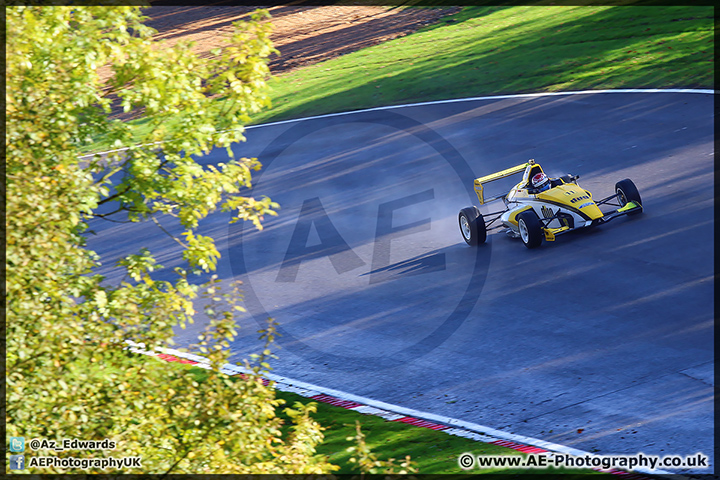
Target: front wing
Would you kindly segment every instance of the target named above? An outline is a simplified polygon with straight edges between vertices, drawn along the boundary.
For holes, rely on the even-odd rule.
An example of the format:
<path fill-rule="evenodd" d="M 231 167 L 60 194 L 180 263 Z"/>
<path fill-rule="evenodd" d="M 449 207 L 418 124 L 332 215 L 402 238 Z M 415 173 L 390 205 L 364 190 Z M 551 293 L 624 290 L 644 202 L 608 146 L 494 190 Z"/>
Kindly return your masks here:
<path fill-rule="evenodd" d="M 602 217 L 592 221 L 592 225 L 598 225 L 609 222 L 609 221 L 622 216 L 635 213 L 638 213 L 643 210 L 642 205 L 639 204 L 633 201 L 629 201 L 626 205 L 619 208 L 611 212 L 604 213 Z"/>
<path fill-rule="evenodd" d="M 565 226 L 554 228 L 543 227 L 543 231 L 546 241 L 554 241 L 556 236 L 580 228 L 599 225 L 606 223 L 616 218 L 642 211 L 642 205 L 632 201 L 626 204 L 626 205 L 607 213 L 603 212 L 603 216 L 594 220 L 586 222 L 584 225 L 580 225 L 573 228 Z M 543 224 L 546 225 L 551 221 L 556 219 L 556 217 L 545 219 L 540 219 Z"/>

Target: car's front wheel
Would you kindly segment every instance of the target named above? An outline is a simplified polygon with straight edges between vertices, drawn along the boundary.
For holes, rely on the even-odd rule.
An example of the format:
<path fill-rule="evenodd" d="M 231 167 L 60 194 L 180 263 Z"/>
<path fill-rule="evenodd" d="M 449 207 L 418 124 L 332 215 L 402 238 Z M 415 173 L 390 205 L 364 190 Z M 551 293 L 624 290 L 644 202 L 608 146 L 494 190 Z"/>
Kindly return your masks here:
<path fill-rule="evenodd" d="M 541 245 L 543 236 L 541 224 L 536 214 L 531 210 L 520 213 L 517 218 L 518 220 L 518 228 L 521 240 L 527 248 L 535 248 Z"/>
<path fill-rule="evenodd" d="M 486 242 L 487 234 L 484 219 L 477 207 L 473 206 L 471 207 L 463 208 L 460 212 L 458 217 L 460 229 L 463 238 L 467 244 L 471 246 Z"/>
<path fill-rule="evenodd" d="M 641 197 L 635 184 L 629 179 L 625 179 L 616 183 L 615 187 L 617 198 L 621 206 L 625 206 L 627 203 L 632 202 L 642 205 Z M 641 213 L 642 210 L 638 210 L 631 213 L 627 215 L 635 215 Z"/>

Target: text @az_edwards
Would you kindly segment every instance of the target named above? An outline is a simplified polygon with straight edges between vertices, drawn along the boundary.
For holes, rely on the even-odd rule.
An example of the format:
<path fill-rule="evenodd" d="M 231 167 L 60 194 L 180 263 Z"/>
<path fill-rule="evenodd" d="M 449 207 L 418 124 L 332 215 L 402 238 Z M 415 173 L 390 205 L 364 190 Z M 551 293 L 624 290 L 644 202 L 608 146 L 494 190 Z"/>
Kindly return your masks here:
<path fill-rule="evenodd" d="M 674 455 L 659 456 L 640 453 L 633 455 L 594 455 L 590 454 L 579 456 L 549 452 L 524 456 L 518 455 L 474 455 L 470 453 L 461 454 L 458 459 L 459 467 L 464 470 L 496 468 L 501 467 L 546 469 L 550 468 L 593 469 L 610 470 L 616 468 L 630 470 L 641 468 L 652 470 L 673 469 L 704 469 L 709 468 L 709 457 L 701 453 L 686 456 Z"/>
<path fill-rule="evenodd" d="M 29 443 L 30 449 L 34 451 L 43 450 L 50 450 L 59 452 L 70 451 L 84 451 L 107 450 L 114 450 L 118 443 L 112 440 L 106 439 L 100 441 L 96 440 L 90 440 L 68 439 L 58 440 L 42 439 L 34 438 Z"/>

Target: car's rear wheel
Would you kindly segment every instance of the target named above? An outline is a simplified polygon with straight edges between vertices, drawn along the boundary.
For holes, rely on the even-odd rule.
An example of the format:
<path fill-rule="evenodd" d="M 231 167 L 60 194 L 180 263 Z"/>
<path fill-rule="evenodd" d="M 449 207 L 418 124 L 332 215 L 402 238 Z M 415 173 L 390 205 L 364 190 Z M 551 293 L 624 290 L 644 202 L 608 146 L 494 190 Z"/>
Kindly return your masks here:
<path fill-rule="evenodd" d="M 520 213 L 517 218 L 518 220 L 518 228 L 521 240 L 527 248 L 535 248 L 541 245 L 543 236 L 541 224 L 536 214 L 531 210 Z"/>
<path fill-rule="evenodd" d="M 629 179 L 625 179 L 616 183 L 615 187 L 617 198 L 621 206 L 625 206 L 629 202 L 634 202 L 640 205 L 642 205 L 641 197 L 635 184 Z M 633 215 L 641 213 L 642 210 L 638 210 L 627 215 Z"/>
<path fill-rule="evenodd" d="M 473 206 L 471 207 L 463 208 L 459 214 L 459 223 L 461 234 L 468 245 L 477 245 L 486 241 L 487 235 L 484 219 L 477 207 Z"/>

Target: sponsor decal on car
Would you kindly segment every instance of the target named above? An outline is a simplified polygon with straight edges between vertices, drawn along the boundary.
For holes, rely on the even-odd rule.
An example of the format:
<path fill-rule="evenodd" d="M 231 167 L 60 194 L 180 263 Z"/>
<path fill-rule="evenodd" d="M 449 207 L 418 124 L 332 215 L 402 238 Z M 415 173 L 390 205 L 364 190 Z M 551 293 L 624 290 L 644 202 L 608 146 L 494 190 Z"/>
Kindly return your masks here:
<path fill-rule="evenodd" d="M 571 203 L 575 203 L 582 200 L 589 199 L 590 199 L 590 196 L 588 195 L 585 195 L 571 199 Z M 582 206 L 586 205 L 588 204 L 585 204 Z M 583 206 L 579 207 L 582 208 L 582 207 Z"/>

